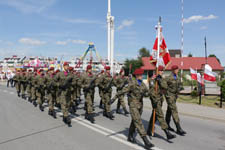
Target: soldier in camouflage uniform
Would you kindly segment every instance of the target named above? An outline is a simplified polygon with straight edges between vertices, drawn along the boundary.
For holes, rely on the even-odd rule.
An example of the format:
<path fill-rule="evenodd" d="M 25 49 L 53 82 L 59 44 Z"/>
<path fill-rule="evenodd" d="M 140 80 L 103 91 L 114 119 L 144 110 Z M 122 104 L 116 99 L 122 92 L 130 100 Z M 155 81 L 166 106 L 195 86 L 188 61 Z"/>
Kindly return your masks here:
<path fill-rule="evenodd" d="M 31 100 L 34 106 L 36 107 L 37 105 L 36 101 L 37 99 L 37 94 L 36 96 L 37 90 L 36 86 L 38 83 L 37 79 L 36 81 L 37 75 L 37 71 L 35 68 L 33 74 L 31 77 Z"/>
<path fill-rule="evenodd" d="M 39 72 L 41 74 L 37 75 L 36 80 L 37 84 L 36 85 L 37 91 L 36 96 L 37 94 L 37 102 L 39 106 L 39 108 L 41 111 L 45 111 L 44 110 L 43 104 L 45 100 L 45 96 L 46 82 L 45 73 L 44 75 L 43 69 L 40 69 Z"/>
<path fill-rule="evenodd" d="M 31 91 L 32 85 L 31 84 L 31 80 L 33 73 L 32 75 L 32 71 L 31 68 L 28 72 L 27 79 L 27 89 L 26 87 L 28 97 L 28 101 L 31 102 L 32 102 L 31 99 L 32 94 L 31 96 Z"/>
<path fill-rule="evenodd" d="M 59 94 L 61 94 L 58 86 L 55 87 L 56 93 L 56 102 L 55 106 L 59 108 L 60 110 L 61 108 L 60 97 L 61 95 Z M 56 70 L 55 73 L 55 77 L 60 71 L 60 70 Z M 60 82 L 56 79 L 54 79 L 55 83 Z"/>
<path fill-rule="evenodd" d="M 130 125 L 128 137 L 128 141 L 133 142 L 131 143 L 136 143 L 135 137 L 134 136 L 135 130 L 136 128 L 138 132 L 142 138 L 144 142 L 146 150 L 147 149 L 151 149 L 154 145 L 148 140 L 146 131 L 142 122 L 141 115 L 143 111 L 143 97 L 145 97 L 149 96 L 149 91 L 145 84 L 144 84 L 142 80 L 142 76 L 144 72 L 144 70 L 140 69 L 136 69 L 134 73 L 134 74 L 136 77 L 136 79 L 129 81 L 129 83 L 127 87 L 123 88 L 123 90 L 117 93 L 114 98 L 110 101 L 110 104 L 112 104 L 119 96 L 124 94 L 128 94 L 128 104 L 130 109 L 130 113 L 132 120 Z"/>
<path fill-rule="evenodd" d="M 173 65 L 172 68 L 172 74 L 167 77 L 166 79 L 168 87 L 168 89 L 166 95 L 166 100 L 168 105 L 166 115 L 166 121 L 169 127 L 169 130 L 174 131 L 174 129 L 170 127 L 170 123 L 171 117 L 172 116 L 177 129 L 177 134 L 181 135 L 185 135 L 187 133 L 181 128 L 180 124 L 180 120 L 178 114 L 178 112 L 176 104 L 177 97 L 179 93 L 183 88 L 181 81 L 178 75 L 179 69 L 177 65 Z"/>
<path fill-rule="evenodd" d="M 99 95 L 101 99 L 100 100 L 99 107 L 100 109 L 104 109 L 103 102 L 102 103 L 103 95 L 103 91 L 101 87 L 100 88 L 99 83 L 98 85 Z M 104 71 L 103 69 L 100 74 L 98 79 L 97 79 L 97 83 L 98 81 L 99 77 L 100 79 L 102 74 L 103 76 Z"/>
<path fill-rule="evenodd" d="M 56 77 L 55 75 L 55 80 L 59 89 L 60 99 L 61 107 L 63 115 L 63 122 L 69 126 L 71 126 L 71 120 L 69 116 L 69 109 L 71 102 L 71 89 L 72 77 L 69 72 L 69 64 L 66 62 L 65 61 L 63 65 L 64 67 L 64 71 L 62 72 L 57 73 Z"/>
<path fill-rule="evenodd" d="M 106 72 L 102 75 L 101 76 L 99 79 L 98 83 L 100 87 L 103 91 L 103 96 L 102 101 L 104 105 L 104 107 L 103 116 L 104 116 L 112 120 L 114 119 L 114 117 L 111 111 L 110 105 L 107 103 L 110 101 L 112 93 L 113 79 L 111 75 L 110 74 L 110 67 L 108 66 L 105 67 Z"/>
<path fill-rule="evenodd" d="M 55 74 L 54 71 L 54 67 L 51 67 L 48 72 L 48 73 L 45 78 L 46 78 L 46 85 L 48 100 L 49 109 L 48 114 L 54 118 L 56 118 L 56 113 L 54 109 L 54 106 L 56 102 L 56 89 L 55 91 L 56 83 L 54 82 L 54 78 Z"/>
<path fill-rule="evenodd" d="M 21 76 L 20 70 L 17 70 L 16 74 L 13 78 L 13 80 L 14 80 L 17 93 L 18 97 L 20 97 L 21 88 L 21 84 L 20 80 Z"/>
<path fill-rule="evenodd" d="M 21 78 L 20 82 L 21 80 L 21 85 L 22 99 L 26 100 L 24 99 L 26 99 L 25 94 L 27 83 L 27 74 L 26 69 L 23 69 L 22 73 L 23 71 Z"/>
<path fill-rule="evenodd" d="M 125 70 L 121 69 L 119 75 L 117 76 L 116 77 L 114 81 L 114 85 L 115 85 L 117 89 L 117 92 L 123 91 L 121 90 L 126 86 L 124 85 L 128 84 L 128 79 L 124 77 L 124 71 Z M 124 99 L 124 95 L 121 95 L 118 99 L 116 113 L 121 114 L 120 109 L 121 104 L 124 111 L 125 116 L 126 115 L 130 114 L 129 113 L 126 108 L 126 105 Z"/>
<path fill-rule="evenodd" d="M 76 112 L 76 106 L 77 108 L 76 103 L 76 99 L 77 98 L 73 97 L 77 95 L 74 95 L 76 88 L 76 79 L 77 79 L 74 72 L 74 68 L 73 67 L 69 67 L 69 73 L 72 79 L 70 88 L 71 90 L 71 100 L 69 106 L 69 110 L 71 114 L 75 114 Z"/>
<path fill-rule="evenodd" d="M 77 100 L 80 104 L 81 100 L 81 91 L 82 87 L 78 85 L 80 84 L 78 82 L 76 89 L 77 93 L 76 91 L 76 102 Z M 77 72 L 78 79 L 79 78 L 81 77 L 81 73 L 79 72 Z"/>
<path fill-rule="evenodd" d="M 93 108 L 94 94 L 96 82 L 97 77 L 94 74 L 93 76 L 92 70 L 92 66 L 90 65 L 88 65 L 86 71 L 82 76 L 82 87 L 84 92 L 86 108 L 85 119 L 89 120 L 92 123 L 94 123 L 95 119 L 94 121 L 94 112 L 93 114 L 94 109 Z"/>
<path fill-rule="evenodd" d="M 152 79 L 153 82 L 150 82 L 149 86 L 150 92 L 151 93 L 150 97 L 152 104 L 152 108 L 156 110 L 155 111 L 156 116 L 155 116 L 159 122 L 159 123 L 161 127 L 164 131 L 166 135 L 168 140 L 175 138 L 176 136 L 170 133 L 168 129 L 168 126 L 164 118 L 164 113 L 163 115 L 162 107 L 164 99 L 163 96 L 168 87 L 167 86 L 166 80 L 162 77 L 163 73 L 163 69 L 165 69 L 161 66 L 159 66 L 158 70 L 159 72 L 157 77 Z M 147 134 L 150 136 L 152 136 L 153 118 L 153 109 L 152 114 L 149 122 L 148 131 L 147 129 Z M 156 81 L 157 83 L 157 92 L 156 89 Z"/>

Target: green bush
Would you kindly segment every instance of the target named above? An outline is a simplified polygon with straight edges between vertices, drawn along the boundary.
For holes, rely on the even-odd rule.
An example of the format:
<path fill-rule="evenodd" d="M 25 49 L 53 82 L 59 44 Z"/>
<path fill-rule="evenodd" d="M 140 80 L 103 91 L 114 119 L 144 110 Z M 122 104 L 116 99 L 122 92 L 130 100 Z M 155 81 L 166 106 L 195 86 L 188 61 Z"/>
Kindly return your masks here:
<path fill-rule="evenodd" d="M 194 98 L 198 97 L 198 93 L 197 90 L 193 90 L 190 94 L 192 98 Z"/>
<path fill-rule="evenodd" d="M 219 85 L 220 87 L 221 85 L 222 91 L 223 98 L 225 98 L 225 80 L 224 80 L 220 82 Z"/>

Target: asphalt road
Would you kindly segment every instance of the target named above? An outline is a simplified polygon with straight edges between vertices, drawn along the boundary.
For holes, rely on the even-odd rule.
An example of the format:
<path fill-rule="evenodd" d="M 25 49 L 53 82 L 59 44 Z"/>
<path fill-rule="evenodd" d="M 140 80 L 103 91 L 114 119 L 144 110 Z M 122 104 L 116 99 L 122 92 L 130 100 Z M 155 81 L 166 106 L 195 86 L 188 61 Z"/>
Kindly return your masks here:
<path fill-rule="evenodd" d="M 131 144 L 125 140 L 128 132 L 128 128 L 131 120 L 130 117 L 115 114 L 115 120 L 112 121 L 102 116 L 102 110 L 98 109 L 99 99 L 97 92 L 96 93 L 96 100 L 95 104 L 96 108 L 96 124 L 91 124 L 84 119 L 83 103 L 77 113 L 77 116 L 73 116 L 72 123 L 72 127 L 67 127 L 62 121 L 61 112 L 59 111 L 57 115 L 57 119 L 54 119 L 47 114 L 48 108 L 46 107 L 44 112 L 40 111 L 27 101 L 18 98 L 14 89 L 0 85 L 0 150 L 46 150 L 50 149 L 59 150 L 118 150 L 134 150 L 136 149 L 141 150 L 143 145 L 141 138 L 137 134 L 138 145 Z M 156 135 L 151 141 L 157 146 L 153 149 L 164 150 L 225 150 L 225 123 L 208 120 L 187 116 L 180 115 L 182 127 L 189 133 L 185 136 L 179 136 L 170 143 L 165 139 L 165 135 L 158 125 L 156 127 Z M 151 114 L 151 110 L 145 109 L 142 116 L 145 127 L 147 127 L 149 118 Z M 115 103 L 112 107 L 114 111 L 116 107 Z"/>

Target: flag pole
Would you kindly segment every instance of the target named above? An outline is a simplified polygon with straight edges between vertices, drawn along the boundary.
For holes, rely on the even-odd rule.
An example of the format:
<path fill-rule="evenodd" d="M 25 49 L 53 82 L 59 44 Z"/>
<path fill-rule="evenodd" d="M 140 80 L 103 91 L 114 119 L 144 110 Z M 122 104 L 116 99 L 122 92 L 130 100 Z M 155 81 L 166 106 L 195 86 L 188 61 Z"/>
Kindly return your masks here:
<path fill-rule="evenodd" d="M 207 56 L 208 58 L 207 53 L 207 46 L 206 35 L 204 40 L 205 42 L 205 56 L 206 64 L 208 64 L 208 60 Z"/>
<path fill-rule="evenodd" d="M 158 76 L 159 71 L 158 69 L 159 65 L 158 61 L 159 62 L 160 45 L 160 40 L 161 26 L 161 17 L 160 15 L 157 27 L 157 39 L 158 37 L 157 46 L 157 56 L 156 71 L 156 76 Z M 155 115 L 156 111 L 154 107 L 153 110 L 153 115 L 152 130 L 152 136 L 154 136 L 155 121 L 155 117 L 156 117 Z M 158 90 L 158 82 L 156 82 L 155 85 L 155 91 L 157 94 Z"/>

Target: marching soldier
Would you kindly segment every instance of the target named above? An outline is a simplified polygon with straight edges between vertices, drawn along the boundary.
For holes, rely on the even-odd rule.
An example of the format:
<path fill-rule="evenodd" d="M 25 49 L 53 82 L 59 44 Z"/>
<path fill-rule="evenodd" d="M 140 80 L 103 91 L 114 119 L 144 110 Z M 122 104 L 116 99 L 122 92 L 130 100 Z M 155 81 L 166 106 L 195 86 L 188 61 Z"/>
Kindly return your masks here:
<path fill-rule="evenodd" d="M 36 81 L 37 75 L 37 71 L 35 68 L 33 74 L 31 77 L 31 99 L 34 106 L 37 107 L 37 102 L 36 104 L 37 96 L 37 90 L 36 86 L 38 83 L 37 79 Z"/>
<path fill-rule="evenodd" d="M 21 89 L 22 95 L 22 99 L 26 100 L 25 94 L 27 83 L 27 76 L 26 69 L 23 69 L 21 78 L 20 82 L 21 80 Z"/>
<path fill-rule="evenodd" d="M 178 114 L 178 110 L 176 105 L 176 101 L 179 93 L 183 88 L 182 84 L 178 75 L 179 69 L 180 68 L 176 65 L 173 65 L 172 67 L 172 71 L 171 75 L 167 77 L 166 82 L 167 80 L 168 89 L 166 95 L 166 100 L 168 105 L 166 115 L 166 121 L 168 125 L 169 129 L 169 130 L 174 131 L 174 129 L 170 127 L 170 123 L 171 117 L 172 116 L 177 129 L 177 134 L 182 135 L 182 136 L 186 134 L 186 132 L 181 128 L 180 124 L 180 120 Z"/>
<path fill-rule="evenodd" d="M 48 114 L 54 118 L 56 118 L 56 113 L 54 109 L 54 106 L 56 102 L 56 89 L 55 91 L 56 83 L 54 81 L 54 75 L 55 75 L 54 71 L 54 67 L 51 67 L 49 70 L 47 75 L 46 76 L 46 80 L 47 92 L 49 109 Z"/>
<path fill-rule="evenodd" d="M 71 126 L 71 120 L 69 116 L 69 108 L 71 101 L 71 86 L 72 78 L 69 74 L 69 64 L 66 62 L 64 62 L 63 67 L 64 67 L 64 71 L 60 72 L 59 71 L 55 77 L 56 82 L 59 89 L 59 91 L 61 107 L 63 115 L 63 122 L 69 126 Z"/>
<path fill-rule="evenodd" d="M 32 89 L 31 80 L 32 76 L 33 76 L 31 68 L 28 72 L 27 77 L 27 88 L 26 88 L 28 96 L 28 101 L 31 102 L 32 102 L 31 99 L 31 87 Z"/>
<path fill-rule="evenodd" d="M 112 120 L 114 119 L 114 117 L 111 111 L 110 105 L 108 103 L 110 100 L 112 95 L 112 91 L 113 79 L 111 75 L 110 74 L 110 67 L 108 66 L 105 67 L 106 72 L 102 75 L 101 76 L 99 79 L 99 83 L 98 83 L 100 87 L 101 89 L 102 87 L 103 92 L 103 96 L 102 101 L 104 105 L 104 107 L 103 116 L 104 116 Z"/>
<path fill-rule="evenodd" d="M 143 111 L 143 97 L 148 97 L 149 95 L 149 91 L 145 84 L 144 84 L 142 80 L 142 76 L 144 72 L 145 71 L 141 69 L 137 69 L 134 71 L 134 75 L 136 76 L 135 80 L 131 80 L 128 85 L 127 87 L 123 88 L 123 90 L 117 93 L 109 103 L 112 104 L 119 96 L 124 94 L 128 94 L 128 102 L 130 110 L 130 114 L 132 119 L 129 129 L 128 140 L 129 141 L 133 143 L 136 143 L 135 137 L 134 136 L 135 130 L 136 128 L 138 132 L 142 138 L 144 142 L 146 150 L 147 149 L 151 149 L 154 145 L 148 140 L 146 131 L 142 122 L 141 115 Z"/>
<path fill-rule="evenodd" d="M 125 70 L 121 69 L 119 74 L 115 79 L 114 83 L 117 89 L 117 92 L 123 91 L 122 90 L 126 85 L 127 83 L 128 85 L 128 79 L 124 77 L 124 71 Z M 124 95 L 121 95 L 118 99 L 116 113 L 121 114 L 120 109 L 121 104 L 124 111 L 125 116 L 126 115 L 130 114 L 129 113 L 126 108 L 126 105 L 124 99 Z"/>
<path fill-rule="evenodd" d="M 56 93 L 56 102 L 55 106 L 60 109 L 61 109 L 61 105 L 60 98 L 61 95 L 59 94 L 61 94 L 58 86 L 55 87 Z M 55 72 L 55 76 L 60 72 L 60 70 L 56 70 Z M 54 79 L 55 84 L 56 83 L 60 81 L 59 80 L 58 81 L 55 77 Z"/>
<path fill-rule="evenodd" d="M 85 99 L 86 111 L 85 115 L 85 119 L 89 120 L 92 124 L 93 123 L 95 122 L 94 115 L 93 110 L 94 112 L 93 105 L 94 100 L 95 86 L 97 77 L 93 75 L 92 70 L 92 66 L 90 65 L 88 65 L 86 71 L 87 72 L 83 74 L 82 79 L 82 86 L 84 93 Z"/>
<path fill-rule="evenodd" d="M 40 68 L 39 73 L 40 73 L 36 78 L 37 86 L 36 84 L 37 92 L 37 102 L 39 106 L 39 108 L 41 111 L 45 111 L 44 110 L 43 104 L 45 100 L 45 96 L 46 80 L 45 75 L 42 68 L 41 70 Z"/>
<path fill-rule="evenodd" d="M 76 100 L 74 96 L 77 96 L 75 95 L 74 95 L 76 88 L 76 76 L 74 75 L 74 71 L 73 67 L 69 67 L 69 75 L 70 75 L 72 79 L 70 88 L 71 90 L 71 100 L 69 105 L 69 109 L 71 114 L 75 114 L 76 112 Z"/>
<path fill-rule="evenodd" d="M 104 109 L 103 102 L 102 103 L 103 95 L 103 91 L 101 87 L 100 85 L 99 87 L 99 83 L 98 85 L 97 83 L 99 92 L 100 100 L 99 107 L 100 109 Z M 104 71 L 103 69 L 100 74 L 98 79 L 97 80 L 98 83 L 99 81 L 98 82 L 99 77 L 100 79 L 102 74 L 103 76 Z"/>
<path fill-rule="evenodd" d="M 165 69 L 161 66 L 160 65 L 158 69 L 159 73 L 158 76 L 154 79 L 153 79 L 154 81 L 149 84 L 150 93 L 151 93 L 150 97 L 152 104 L 152 108 L 156 110 L 155 111 L 156 117 L 159 122 L 160 125 L 162 129 L 165 133 L 167 137 L 168 140 L 175 138 L 176 136 L 170 133 L 168 129 L 168 126 L 164 118 L 164 115 L 162 110 L 163 100 L 164 102 L 163 96 L 168 87 L 167 86 L 166 80 L 162 77 L 163 73 L 163 69 Z M 152 114 L 149 122 L 148 131 L 147 129 L 147 134 L 150 136 L 152 136 L 152 128 L 154 124 L 153 123 L 153 115 L 154 111 L 153 109 Z M 157 86 L 157 92 L 156 89 L 156 81 L 158 85 Z"/>
<path fill-rule="evenodd" d="M 21 75 L 20 70 L 17 70 L 16 74 L 13 79 L 14 80 L 17 93 L 18 97 L 20 97 L 21 87 L 21 81 L 20 83 Z"/>

